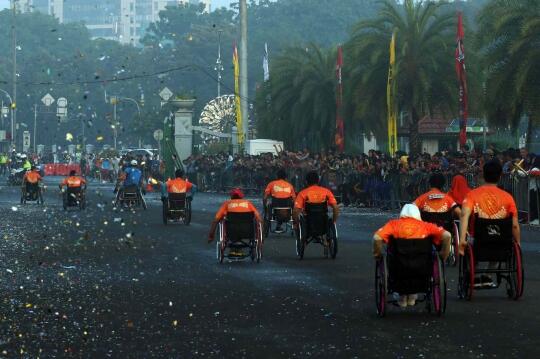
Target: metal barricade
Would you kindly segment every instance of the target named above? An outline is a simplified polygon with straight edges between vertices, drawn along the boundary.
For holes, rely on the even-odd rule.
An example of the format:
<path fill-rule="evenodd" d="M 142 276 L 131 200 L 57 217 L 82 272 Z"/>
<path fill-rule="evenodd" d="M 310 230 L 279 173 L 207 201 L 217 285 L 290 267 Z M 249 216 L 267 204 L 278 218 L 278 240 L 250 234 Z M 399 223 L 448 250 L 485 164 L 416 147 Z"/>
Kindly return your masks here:
<path fill-rule="evenodd" d="M 529 223 L 536 225 L 540 225 L 540 176 L 530 176 L 529 187 L 530 209 L 529 219 Z"/>

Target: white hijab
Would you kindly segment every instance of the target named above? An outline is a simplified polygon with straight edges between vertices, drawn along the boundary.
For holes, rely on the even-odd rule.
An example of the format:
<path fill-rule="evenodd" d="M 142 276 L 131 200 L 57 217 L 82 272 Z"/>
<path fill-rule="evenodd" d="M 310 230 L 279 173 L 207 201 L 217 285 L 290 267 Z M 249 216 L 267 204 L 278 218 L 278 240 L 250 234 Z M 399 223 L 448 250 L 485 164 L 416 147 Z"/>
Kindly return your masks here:
<path fill-rule="evenodd" d="M 405 204 L 402 209 L 400 213 L 400 218 L 413 218 L 419 220 L 421 220 L 421 216 L 419 208 L 414 204 Z"/>

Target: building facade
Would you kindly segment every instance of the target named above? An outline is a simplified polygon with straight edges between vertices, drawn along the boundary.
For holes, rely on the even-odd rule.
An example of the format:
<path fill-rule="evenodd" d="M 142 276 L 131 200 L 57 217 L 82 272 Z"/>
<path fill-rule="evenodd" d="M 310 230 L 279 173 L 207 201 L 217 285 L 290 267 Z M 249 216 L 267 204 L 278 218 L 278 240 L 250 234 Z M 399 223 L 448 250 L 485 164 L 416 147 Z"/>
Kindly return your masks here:
<path fill-rule="evenodd" d="M 62 23 L 66 22 L 81 22 L 85 24 L 93 38 L 101 38 L 115 40 L 125 44 L 137 45 L 151 22 L 159 21 L 159 12 L 163 10 L 168 6 L 175 6 L 188 3 L 194 4 L 199 3 L 204 3 L 207 11 L 211 11 L 211 0 L 68 0 L 18 0 L 14 2 L 18 11 L 23 12 L 37 11 L 54 16 Z"/>

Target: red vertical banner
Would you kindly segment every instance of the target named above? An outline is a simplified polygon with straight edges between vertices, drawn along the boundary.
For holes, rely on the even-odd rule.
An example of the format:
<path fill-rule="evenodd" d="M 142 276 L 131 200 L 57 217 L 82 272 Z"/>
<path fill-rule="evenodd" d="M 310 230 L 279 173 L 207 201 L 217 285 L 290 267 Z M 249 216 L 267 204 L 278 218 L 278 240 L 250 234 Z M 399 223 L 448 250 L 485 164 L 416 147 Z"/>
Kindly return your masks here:
<path fill-rule="evenodd" d="M 466 76 L 465 56 L 464 47 L 464 42 L 463 15 L 460 11 L 458 14 L 458 19 L 455 56 L 455 64 L 457 76 L 459 84 L 459 121 L 460 126 L 459 143 L 462 150 L 466 144 L 467 136 L 468 103 L 468 96 Z"/>
<path fill-rule="evenodd" d="M 342 115 L 342 101 L 343 95 L 342 74 L 343 60 L 342 47 L 339 45 L 338 49 L 336 65 L 336 76 L 337 80 L 336 99 L 336 120 L 335 143 L 336 149 L 339 153 L 344 151 L 345 138 L 344 140 L 344 123 Z"/>

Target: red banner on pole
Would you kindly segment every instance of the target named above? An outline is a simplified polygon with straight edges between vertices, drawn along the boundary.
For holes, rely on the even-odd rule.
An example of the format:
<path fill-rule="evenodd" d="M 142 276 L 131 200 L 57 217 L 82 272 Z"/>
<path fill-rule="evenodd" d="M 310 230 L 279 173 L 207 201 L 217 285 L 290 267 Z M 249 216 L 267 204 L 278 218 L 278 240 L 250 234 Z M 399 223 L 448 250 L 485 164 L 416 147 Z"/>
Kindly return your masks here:
<path fill-rule="evenodd" d="M 343 59 L 342 48 L 340 45 L 338 49 L 336 65 L 337 90 L 336 99 L 336 120 L 335 143 L 337 151 L 342 152 L 344 151 L 344 123 L 342 115 L 342 99 L 343 95 L 342 76 Z"/>
<path fill-rule="evenodd" d="M 460 124 L 459 143 L 462 150 L 466 144 L 467 136 L 468 105 L 468 97 L 466 75 L 465 56 L 463 39 L 464 41 L 463 16 L 460 11 L 458 14 L 458 20 L 455 56 L 455 64 L 459 85 L 459 116 Z"/>

